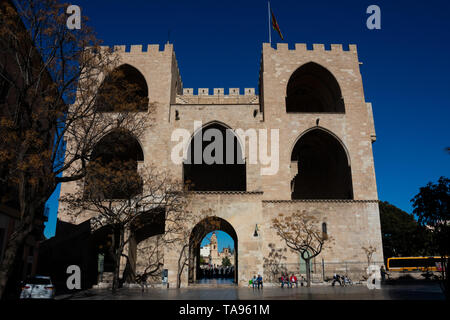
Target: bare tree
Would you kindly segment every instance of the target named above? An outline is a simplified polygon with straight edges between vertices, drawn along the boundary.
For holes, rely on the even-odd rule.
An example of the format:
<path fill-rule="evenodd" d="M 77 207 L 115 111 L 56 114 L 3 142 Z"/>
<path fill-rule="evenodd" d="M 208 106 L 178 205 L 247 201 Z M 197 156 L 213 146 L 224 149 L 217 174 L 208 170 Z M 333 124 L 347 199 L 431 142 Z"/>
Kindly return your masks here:
<path fill-rule="evenodd" d="M 375 252 L 376 252 L 377 248 L 369 244 L 367 247 L 363 246 L 362 248 L 365 253 L 367 258 L 368 266 L 370 266 L 372 261 L 372 257 Z"/>
<path fill-rule="evenodd" d="M 143 270 L 140 274 L 136 276 L 136 282 L 140 282 L 149 278 L 155 280 L 161 278 L 161 271 L 164 264 L 164 256 L 163 252 L 164 242 L 164 238 L 159 235 L 155 237 L 155 241 L 146 244 L 140 248 L 137 249 L 137 253 L 138 259 L 142 261 L 140 264 Z"/>
<path fill-rule="evenodd" d="M 307 286 L 309 287 L 311 283 L 310 270 L 310 261 L 321 253 L 326 241 L 330 241 L 330 238 L 325 234 L 323 234 L 316 218 L 308 214 L 304 211 L 298 211 L 287 215 L 281 214 L 276 218 L 272 219 L 272 226 L 280 238 L 285 241 L 286 245 L 294 252 L 299 253 L 306 263 Z"/>
<path fill-rule="evenodd" d="M 110 227 L 115 231 L 117 244 L 114 254 L 115 258 L 115 267 L 113 281 L 113 293 L 119 288 L 120 270 L 120 261 L 121 257 L 129 258 L 124 249 L 133 237 L 133 231 L 157 223 L 161 220 L 165 223 L 172 222 L 166 232 L 172 233 L 179 229 L 179 220 L 184 213 L 186 202 L 184 187 L 182 183 L 172 178 L 170 174 L 164 171 L 159 171 L 152 167 L 141 168 L 138 173 L 133 175 L 130 170 L 124 170 L 122 166 L 121 170 L 113 170 L 112 174 L 116 182 L 112 184 L 111 180 L 105 179 L 102 171 L 98 176 L 90 172 L 89 177 L 95 182 L 89 192 L 85 192 L 85 186 L 81 181 L 77 192 L 63 196 L 60 200 L 67 205 L 67 213 L 74 216 L 82 214 L 89 216 L 94 230 L 104 227 Z M 105 193 L 114 194 L 114 188 L 120 188 L 121 199 L 108 199 L 104 197 Z M 142 187 L 142 191 L 138 192 L 132 192 Z M 167 238 L 166 243 L 172 241 Z"/>
<path fill-rule="evenodd" d="M 146 116 L 154 110 L 150 105 L 147 112 L 136 112 L 136 106 L 149 103 L 136 87 L 124 80 L 123 74 L 112 71 L 121 63 L 113 51 L 103 49 L 84 16 L 81 30 L 69 30 L 66 26 L 66 5 L 54 0 L 15 0 L 15 9 L 8 0 L 0 3 L 0 124 L 0 182 L 1 204 L 17 209 L 19 217 L 9 238 L 0 268 L 0 297 L 11 273 L 16 255 L 24 240 L 33 231 L 34 221 L 41 213 L 46 201 L 60 183 L 79 180 L 84 177 L 93 147 L 106 133 L 116 128 L 126 128 L 137 136 L 149 125 Z M 116 113 L 97 112 L 100 104 L 114 104 Z M 105 78 L 113 80 L 105 84 L 106 88 L 101 91 L 102 99 L 98 99 L 100 86 Z"/>

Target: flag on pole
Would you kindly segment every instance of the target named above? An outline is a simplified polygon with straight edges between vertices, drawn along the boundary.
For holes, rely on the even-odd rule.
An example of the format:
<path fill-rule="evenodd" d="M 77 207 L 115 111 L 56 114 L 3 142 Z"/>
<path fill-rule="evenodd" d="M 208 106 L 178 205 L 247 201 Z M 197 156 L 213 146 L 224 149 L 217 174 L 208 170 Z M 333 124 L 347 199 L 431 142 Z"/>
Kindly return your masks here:
<path fill-rule="evenodd" d="M 272 21 L 272 25 L 273 29 L 277 31 L 281 39 L 284 40 L 283 36 L 280 29 L 276 19 L 272 10 L 271 11 Z"/>

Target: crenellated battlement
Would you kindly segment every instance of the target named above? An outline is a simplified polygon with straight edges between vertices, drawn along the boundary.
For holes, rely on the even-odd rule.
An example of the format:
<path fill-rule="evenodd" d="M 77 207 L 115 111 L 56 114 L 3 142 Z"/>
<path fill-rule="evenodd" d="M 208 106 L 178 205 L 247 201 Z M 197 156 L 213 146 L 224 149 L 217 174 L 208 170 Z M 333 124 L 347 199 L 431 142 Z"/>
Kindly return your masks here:
<path fill-rule="evenodd" d="M 228 94 L 225 94 L 225 88 L 214 88 L 211 95 L 209 88 L 198 88 L 196 95 L 193 88 L 184 88 L 182 95 L 177 95 L 176 100 L 176 104 L 259 104 L 259 96 L 255 94 L 255 88 L 244 88 L 244 94 L 241 94 L 239 88 L 228 88 Z"/>
<path fill-rule="evenodd" d="M 164 53 L 173 53 L 173 44 L 167 43 L 163 45 L 157 44 L 148 44 L 144 46 L 142 45 L 124 45 L 104 46 L 100 46 L 100 50 L 111 50 L 111 49 L 115 52 L 135 54 L 141 54 Z"/>
<path fill-rule="evenodd" d="M 208 94 L 210 93 L 209 88 L 198 88 L 197 91 L 197 95 L 200 96 L 224 96 L 225 92 L 224 88 L 215 88 L 213 89 L 213 93 L 212 95 Z M 240 92 L 240 88 L 229 88 L 228 96 L 237 96 L 241 95 Z M 243 96 L 246 96 L 255 95 L 255 88 L 246 88 L 245 87 Z M 194 93 L 194 89 L 192 88 L 185 88 L 184 87 L 182 96 L 183 95 L 191 96 L 195 95 Z"/>
<path fill-rule="evenodd" d="M 329 45 L 321 44 L 315 44 L 309 45 L 305 43 L 296 43 L 293 48 L 290 48 L 288 43 L 277 43 L 275 49 L 268 43 L 263 43 L 263 50 L 271 50 L 279 52 L 308 52 L 312 51 L 321 52 L 342 53 L 346 53 L 357 54 L 357 46 L 354 44 L 348 44 L 348 50 L 345 50 L 342 44 L 333 44 Z"/>

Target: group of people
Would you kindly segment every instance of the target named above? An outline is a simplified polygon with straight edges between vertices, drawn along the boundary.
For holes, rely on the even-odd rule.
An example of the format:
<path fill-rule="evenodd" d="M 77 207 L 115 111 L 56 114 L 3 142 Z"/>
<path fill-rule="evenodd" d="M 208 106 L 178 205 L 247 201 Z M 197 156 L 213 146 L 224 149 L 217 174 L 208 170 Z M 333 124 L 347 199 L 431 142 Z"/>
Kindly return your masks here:
<path fill-rule="evenodd" d="M 258 289 L 263 288 L 263 280 L 261 275 L 259 273 L 257 278 L 255 274 L 252 279 L 249 280 L 249 287 L 250 285 L 254 288 L 253 289 L 257 288 Z"/>
<path fill-rule="evenodd" d="M 297 288 L 298 286 L 298 281 L 297 277 L 293 274 L 289 277 L 288 273 L 284 274 L 284 272 L 279 279 L 282 289 L 285 285 L 289 288 L 291 288 L 295 285 Z M 249 288 L 250 286 L 254 289 L 256 288 L 258 289 L 263 288 L 263 281 L 262 277 L 259 273 L 258 276 L 254 275 L 252 279 L 249 280 Z"/>
<path fill-rule="evenodd" d="M 202 268 L 200 269 L 200 273 L 198 277 L 200 279 L 204 278 L 208 279 L 215 278 L 234 278 L 234 267 L 232 266 L 223 267 L 223 266 L 219 267 L 213 266 L 215 267 L 209 266 L 211 267 Z"/>
<path fill-rule="evenodd" d="M 341 276 L 341 275 L 335 273 L 333 276 L 332 286 L 335 286 L 336 282 L 341 286 L 351 285 L 352 283 L 351 279 L 347 276 L 345 275 Z"/>
<path fill-rule="evenodd" d="M 282 273 L 281 277 L 279 279 L 281 286 L 281 288 L 283 288 L 285 284 L 288 288 L 292 288 L 295 283 L 296 288 L 297 286 L 298 288 L 298 281 L 297 277 L 293 274 L 289 277 L 290 276 L 286 273 Z"/>

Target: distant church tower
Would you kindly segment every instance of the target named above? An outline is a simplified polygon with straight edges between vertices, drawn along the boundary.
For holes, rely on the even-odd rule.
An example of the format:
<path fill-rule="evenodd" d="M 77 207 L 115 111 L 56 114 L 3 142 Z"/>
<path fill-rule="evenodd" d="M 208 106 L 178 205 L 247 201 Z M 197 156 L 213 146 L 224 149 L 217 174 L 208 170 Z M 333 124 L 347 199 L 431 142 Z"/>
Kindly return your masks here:
<path fill-rule="evenodd" d="M 214 231 L 213 233 L 210 240 L 210 247 L 211 245 L 210 254 L 210 264 L 218 266 L 219 265 L 221 265 L 221 260 L 220 262 L 217 244 L 217 237 Z"/>
<path fill-rule="evenodd" d="M 214 231 L 213 233 L 210 240 L 211 248 L 211 250 L 213 250 L 217 251 L 217 237 Z"/>

